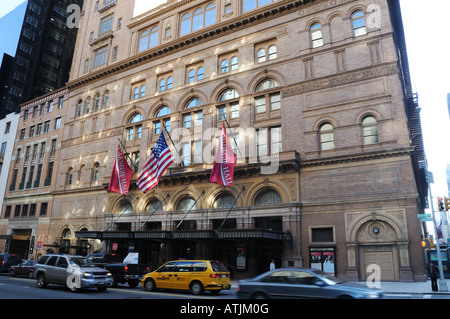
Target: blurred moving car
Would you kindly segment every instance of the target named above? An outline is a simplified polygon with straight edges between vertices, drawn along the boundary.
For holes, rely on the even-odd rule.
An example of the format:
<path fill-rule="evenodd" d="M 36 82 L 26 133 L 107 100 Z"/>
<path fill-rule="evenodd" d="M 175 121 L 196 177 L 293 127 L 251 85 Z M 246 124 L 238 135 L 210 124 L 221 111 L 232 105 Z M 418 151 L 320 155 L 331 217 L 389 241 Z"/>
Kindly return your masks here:
<path fill-rule="evenodd" d="M 383 293 L 381 290 L 371 289 L 361 284 L 353 283 L 344 283 L 336 278 L 316 269 L 307 269 L 288 268 L 284 269 L 278 269 L 264 273 L 252 279 L 239 281 L 238 294 L 238 299 L 256 299 L 277 298 L 281 299 L 298 298 L 305 298 L 326 299 L 330 298 L 337 299 L 379 299 L 383 297 Z"/>
<path fill-rule="evenodd" d="M 218 294 L 222 290 L 230 290 L 231 287 L 230 274 L 227 268 L 222 262 L 213 260 L 180 260 L 178 261 L 172 261 L 165 264 L 154 271 L 146 274 L 142 280 L 142 286 L 148 291 L 152 291 L 158 288 L 180 290 L 187 290 L 196 295 L 202 294 L 205 291 L 209 291 L 213 294 Z"/>
<path fill-rule="evenodd" d="M 20 255 L 14 254 L 0 254 L 0 272 L 8 272 L 11 266 L 17 265 L 21 263 L 22 262 L 22 258 Z"/>
<path fill-rule="evenodd" d="M 100 291 L 104 291 L 113 284 L 112 274 L 106 270 L 95 266 L 90 260 L 85 257 L 73 255 L 59 254 L 46 254 L 38 260 L 33 273 L 33 278 L 36 278 L 38 288 L 45 288 L 49 283 L 54 284 L 59 284 L 67 286 L 71 291 L 76 292 L 84 288 L 96 288 Z"/>
<path fill-rule="evenodd" d="M 9 270 L 10 276 L 14 277 L 17 276 L 28 276 L 29 278 L 33 278 L 33 272 L 36 264 L 36 260 L 23 260 L 20 264 L 15 266 L 11 266 Z"/>

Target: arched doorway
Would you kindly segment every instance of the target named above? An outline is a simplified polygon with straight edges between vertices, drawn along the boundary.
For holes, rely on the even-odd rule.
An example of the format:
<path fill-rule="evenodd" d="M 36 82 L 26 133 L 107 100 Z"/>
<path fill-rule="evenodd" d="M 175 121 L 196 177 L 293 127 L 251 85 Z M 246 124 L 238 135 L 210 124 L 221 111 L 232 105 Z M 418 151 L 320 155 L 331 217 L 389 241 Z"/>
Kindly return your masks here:
<path fill-rule="evenodd" d="M 347 214 L 346 233 L 347 240 L 346 244 L 348 265 L 347 266 L 347 280 L 366 280 L 373 272 L 373 265 L 379 267 L 381 277 L 380 281 L 413 281 L 413 276 L 410 262 L 409 249 L 404 212 L 398 211 L 395 213 L 367 213 L 363 214 L 359 213 Z"/>

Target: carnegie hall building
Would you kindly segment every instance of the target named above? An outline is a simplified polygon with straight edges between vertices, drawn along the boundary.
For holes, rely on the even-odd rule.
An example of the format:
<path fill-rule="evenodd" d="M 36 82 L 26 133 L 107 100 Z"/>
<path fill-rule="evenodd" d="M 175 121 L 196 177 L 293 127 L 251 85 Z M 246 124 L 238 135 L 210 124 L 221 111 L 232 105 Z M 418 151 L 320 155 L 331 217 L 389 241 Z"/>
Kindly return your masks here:
<path fill-rule="evenodd" d="M 44 234 L 36 233 L 35 241 L 69 253 L 115 252 L 124 255 L 130 251 L 139 252 L 140 261 L 156 266 L 173 259 L 218 259 L 227 264 L 234 278 L 246 278 L 267 271 L 272 258 L 278 267 L 317 267 L 344 280 L 366 280 L 378 266 L 382 280 L 403 281 L 425 280 L 421 236 L 426 230 L 416 216 L 424 211 L 428 187 L 418 162 L 425 160 L 417 99 L 412 91 L 399 1 L 374 0 L 214 0 L 145 1 L 141 0 L 86 0 L 83 5 L 68 88 L 68 98 L 48 228 Z M 137 177 L 162 131 L 176 160 L 167 170 L 157 186 L 145 193 L 136 186 Z M 224 124 L 237 157 L 233 187 L 225 187 L 209 182 L 221 129 Z M 107 191 L 118 145 L 122 148 L 134 172 L 128 196 Z"/>

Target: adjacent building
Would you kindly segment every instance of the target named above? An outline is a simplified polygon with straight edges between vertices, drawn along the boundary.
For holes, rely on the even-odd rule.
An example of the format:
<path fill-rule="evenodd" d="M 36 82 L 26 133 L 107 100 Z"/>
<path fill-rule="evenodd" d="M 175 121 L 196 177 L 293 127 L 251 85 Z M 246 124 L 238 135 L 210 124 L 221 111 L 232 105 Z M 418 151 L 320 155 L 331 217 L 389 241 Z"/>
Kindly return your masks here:
<path fill-rule="evenodd" d="M 223 260 L 236 278 L 253 276 L 268 269 L 274 258 L 278 267 L 315 267 L 347 280 L 365 280 L 370 274 L 371 265 L 379 265 L 383 280 L 403 281 L 426 280 L 420 236 L 424 231 L 416 215 L 424 211 L 428 186 L 418 163 L 425 159 L 417 99 L 412 92 L 399 1 L 371 0 L 306 1 L 188 0 L 147 3 L 143 1 L 104 0 L 84 2 L 73 61 L 64 104 L 64 130 L 58 132 L 58 156 L 54 158 L 55 184 L 35 201 L 48 202 L 47 217 L 33 219 L 36 239 L 62 252 L 89 253 L 98 250 L 123 254 L 137 250 L 141 260 L 155 267 L 168 260 L 183 258 L 211 258 Z M 176 159 L 156 187 L 144 194 L 136 185 L 136 179 L 162 131 Z M 222 125 L 226 126 L 238 159 L 232 188 L 208 183 Z M 130 191 L 127 196 L 107 191 L 118 144 L 124 150 L 134 171 Z M 19 218 L 30 195 L 15 187 L 2 214 L 10 235 L 24 219 Z M 34 140 L 20 142 L 20 134 L 15 148 L 33 147 Z M 18 170 L 15 186 L 23 175 Z M 25 161 L 19 161 L 18 168 L 23 170 Z"/>
<path fill-rule="evenodd" d="M 11 251 L 19 254 L 24 258 L 36 258 L 45 253 L 45 249 L 37 251 L 34 249 L 38 246 L 44 249 L 43 244 L 51 247 L 54 242 L 47 242 L 52 208 L 54 187 L 56 183 L 64 120 L 66 115 L 68 92 L 67 87 L 33 100 L 21 105 L 20 117 L 16 125 L 17 129 L 12 132 L 13 137 L 11 142 L 12 154 L 9 170 L 9 176 L 5 183 L 6 189 L 3 203 L 2 218 L 0 225 L 1 250 L 6 252 Z"/>
<path fill-rule="evenodd" d="M 21 104 L 64 87 L 69 75 L 77 32 L 76 28 L 69 28 L 67 22 L 70 12 L 66 11 L 70 4 L 82 5 L 83 0 L 28 0 L 26 4 L 22 4 L 16 11 L 26 5 L 25 17 L 22 13 L 23 22 L 13 64 L 8 74 L 7 88 L 0 98 L 0 118 L 11 112 L 19 112 Z"/>

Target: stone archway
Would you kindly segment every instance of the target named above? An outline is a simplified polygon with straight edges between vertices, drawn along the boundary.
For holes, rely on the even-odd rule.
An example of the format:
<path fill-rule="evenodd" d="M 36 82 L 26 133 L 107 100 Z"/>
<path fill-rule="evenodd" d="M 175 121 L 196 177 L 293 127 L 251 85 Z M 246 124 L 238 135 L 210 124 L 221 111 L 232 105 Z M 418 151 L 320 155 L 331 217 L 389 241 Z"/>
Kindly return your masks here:
<path fill-rule="evenodd" d="M 380 213 L 352 213 L 346 214 L 347 260 L 347 280 L 365 280 L 368 274 L 366 272 L 369 265 L 377 264 L 381 269 L 381 281 L 413 281 L 412 270 L 410 266 L 409 251 L 409 241 L 407 240 L 406 219 L 403 211 L 397 211 L 394 215 L 390 212 Z"/>

